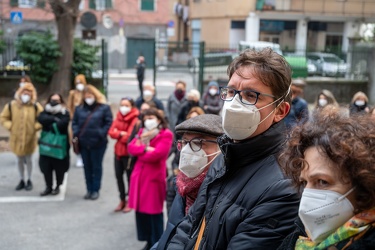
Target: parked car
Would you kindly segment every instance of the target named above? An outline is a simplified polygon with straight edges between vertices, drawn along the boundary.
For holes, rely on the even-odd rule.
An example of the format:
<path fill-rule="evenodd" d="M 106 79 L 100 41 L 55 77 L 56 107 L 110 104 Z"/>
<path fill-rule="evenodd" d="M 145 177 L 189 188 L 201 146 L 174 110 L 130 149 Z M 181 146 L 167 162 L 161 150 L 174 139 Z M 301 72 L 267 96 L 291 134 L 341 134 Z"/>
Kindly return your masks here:
<path fill-rule="evenodd" d="M 339 76 L 344 77 L 348 69 L 347 64 L 340 58 L 336 55 L 331 53 L 311 52 L 312 53 L 307 53 L 307 57 L 310 62 L 316 66 L 316 72 L 312 74 L 314 75 L 329 76 Z"/>
<path fill-rule="evenodd" d="M 270 48 L 277 53 L 283 56 L 284 56 L 285 60 L 290 64 L 292 71 L 292 78 L 303 78 L 308 76 L 308 65 L 306 57 L 302 54 L 291 53 L 287 54 L 284 55 L 279 44 L 269 42 L 259 41 L 254 42 L 240 41 L 239 44 L 239 50 L 242 51 L 245 49 L 250 48 L 257 50 L 261 50 L 268 47 Z"/>
<path fill-rule="evenodd" d="M 13 60 L 8 62 L 6 66 L 5 66 L 3 70 L 6 75 L 20 75 L 29 74 L 30 69 L 30 65 L 26 65 L 21 59 L 15 59 Z"/>

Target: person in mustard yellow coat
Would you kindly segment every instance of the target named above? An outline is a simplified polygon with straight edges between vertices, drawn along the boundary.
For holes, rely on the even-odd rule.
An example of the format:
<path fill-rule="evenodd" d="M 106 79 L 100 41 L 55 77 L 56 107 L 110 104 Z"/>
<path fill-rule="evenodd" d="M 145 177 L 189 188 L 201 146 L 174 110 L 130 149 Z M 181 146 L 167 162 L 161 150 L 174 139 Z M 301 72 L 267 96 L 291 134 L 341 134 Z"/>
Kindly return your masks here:
<path fill-rule="evenodd" d="M 12 152 L 17 155 L 19 174 L 20 172 L 20 181 L 15 190 L 22 190 L 20 189 L 31 190 L 32 188 L 31 176 L 32 170 L 32 155 L 37 145 L 37 131 L 43 127 L 41 125 L 37 120 L 38 115 L 43 111 L 42 105 L 37 102 L 37 94 L 35 89 L 31 83 L 26 83 L 18 89 L 13 100 L 5 105 L 0 115 L 0 119 L 1 125 L 10 131 L 9 145 Z M 25 182 L 25 164 L 27 171 L 27 182 Z"/>
<path fill-rule="evenodd" d="M 72 120 L 74 115 L 75 109 L 79 105 L 83 104 L 83 91 L 87 85 L 86 77 L 82 74 L 78 74 L 75 78 L 74 83 L 75 85 L 75 89 L 70 90 L 68 98 L 67 107 L 68 110 L 70 114 L 70 120 Z M 80 154 L 78 154 L 77 157 L 76 162 L 76 166 L 79 167 L 83 167 L 83 162 L 82 158 Z M 72 134 L 72 131 L 70 131 L 70 134 Z"/>

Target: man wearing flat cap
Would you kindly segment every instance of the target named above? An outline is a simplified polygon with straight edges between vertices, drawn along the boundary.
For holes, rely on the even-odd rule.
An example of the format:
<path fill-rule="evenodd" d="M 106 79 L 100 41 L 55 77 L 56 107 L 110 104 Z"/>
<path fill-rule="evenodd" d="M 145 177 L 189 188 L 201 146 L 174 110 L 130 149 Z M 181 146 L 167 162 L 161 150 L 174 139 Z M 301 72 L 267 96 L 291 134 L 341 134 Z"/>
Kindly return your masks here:
<path fill-rule="evenodd" d="M 189 119 L 176 126 L 175 130 L 177 134 L 182 135 L 182 139 L 177 141 L 177 148 L 180 152 L 179 172 L 176 177 L 177 194 L 174 200 L 169 214 L 169 218 L 166 229 L 161 238 L 157 246 L 156 245 L 151 249 L 165 249 L 169 240 L 173 235 L 175 231 L 175 227 L 181 222 L 196 199 L 199 189 L 211 164 L 219 154 L 220 150 L 216 141 L 216 138 L 224 133 L 222 126 L 222 119 L 220 116 L 211 114 L 204 114 Z"/>

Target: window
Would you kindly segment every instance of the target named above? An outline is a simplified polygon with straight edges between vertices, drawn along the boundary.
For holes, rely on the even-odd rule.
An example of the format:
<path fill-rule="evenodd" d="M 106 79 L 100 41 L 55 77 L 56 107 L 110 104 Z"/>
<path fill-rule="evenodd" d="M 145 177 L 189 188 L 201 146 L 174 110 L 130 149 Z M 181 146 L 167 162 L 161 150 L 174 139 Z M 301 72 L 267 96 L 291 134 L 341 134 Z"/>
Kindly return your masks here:
<path fill-rule="evenodd" d="M 89 8 L 91 9 L 98 10 L 102 10 L 111 9 L 112 7 L 112 0 L 90 0 L 89 3 Z"/>
<path fill-rule="evenodd" d="M 37 0 L 18 0 L 18 7 L 25 8 L 33 8 L 37 6 Z"/>
<path fill-rule="evenodd" d="M 141 0 L 140 7 L 141 11 L 154 11 L 155 9 L 155 1 L 153 0 Z"/>

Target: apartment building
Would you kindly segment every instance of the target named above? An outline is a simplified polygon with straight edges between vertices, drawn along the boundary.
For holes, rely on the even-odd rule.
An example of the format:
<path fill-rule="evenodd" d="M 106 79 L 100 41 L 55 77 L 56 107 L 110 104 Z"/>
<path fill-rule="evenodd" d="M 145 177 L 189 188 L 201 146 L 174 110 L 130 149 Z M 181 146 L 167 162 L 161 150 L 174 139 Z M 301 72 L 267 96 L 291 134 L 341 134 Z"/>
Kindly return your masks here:
<path fill-rule="evenodd" d="M 104 38 L 108 42 L 109 60 L 109 68 L 122 68 L 134 66 L 136 57 L 140 54 L 151 57 L 152 53 L 150 46 L 146 46 L 146 50 L 142 49 L 143 42 L 148 44 L 155 39 L 166 39 L 166 29 L 169 18 L 168 5 L 168 1 L 148 0 L 81 0 L 79 8 L 80 14 L 75 32 L 75 37 L 82 38 L 95 38 L 96 42 Z M 7 38 L 16 38 L 26 32 L 33 31 L 44 31 L 49 30 L 56 34 L 56 28 L 53 14 L 46 0 L 0 0 L 0 14 L 1 26 Z M 83 14 L 89 12 L 95 16 L 96 23 L 92 28 L 88 28 L 82 25 L 80 21 Z M 11 16 L 14 17 L 11 12 L 22 13 L 22 21 L 19 23 L 13 21 L 20 21 L 21 16 L 18 13 L 17 20 L 11 20 Z M 87 37 L 88 33 L 92 37 Z"/>
<path fill-rule="evenodd" d="M 347 51 L 352 38 L 359 35 L 361 24 L 366 23 L 375 23 L 375 0 L 246 0 L 181 0 L 179 1 L 171 1 L 170 6 L 182 5 L 171 15 L 176 24 L 174 35 L 169 38 L 173 40 L 205 41 L 207 46 L 219 44 L 224 47 L 236 48 L 240 40 L 251 41 L 267 41 L 281 44 L 282 50 L 311 51 L 336 50 Z M 177 10 L 186 8 L 188 12 L 188 20 L 184 19 L 183 13 Z"/>

